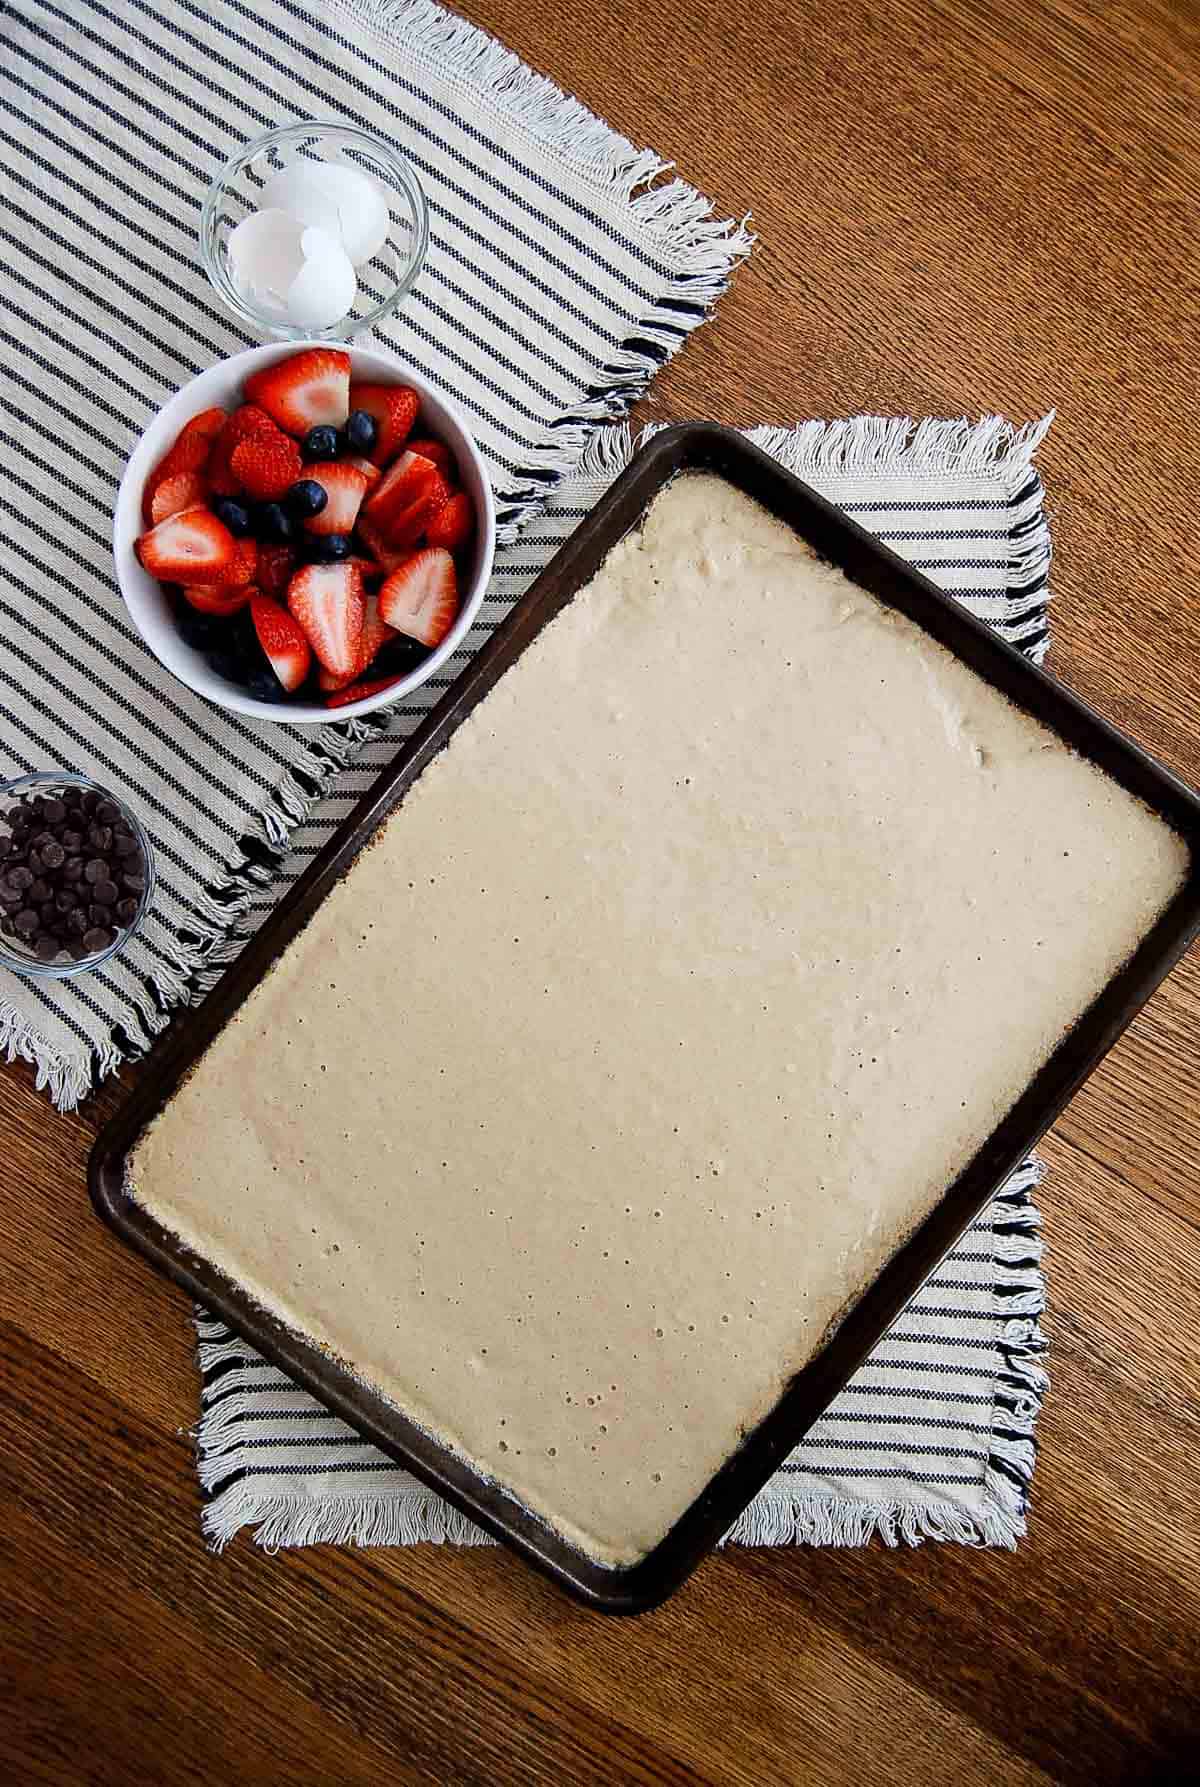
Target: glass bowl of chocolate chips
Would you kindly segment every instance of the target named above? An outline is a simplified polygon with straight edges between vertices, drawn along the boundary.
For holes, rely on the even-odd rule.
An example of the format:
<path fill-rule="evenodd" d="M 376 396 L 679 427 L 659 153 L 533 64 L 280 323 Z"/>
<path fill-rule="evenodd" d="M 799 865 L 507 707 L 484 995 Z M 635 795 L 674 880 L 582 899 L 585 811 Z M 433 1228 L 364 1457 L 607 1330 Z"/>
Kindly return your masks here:
<path fill-rule="evenodd" d="M 27 774 L 0 786 L 0 966 L 33 977 L 64 978 L 94 969 L 118 952 L 139 929 L 154 892 L 154 870 L 150 845 L 140 821 L 122 801 L 80 773 L 50 771 Z"/>

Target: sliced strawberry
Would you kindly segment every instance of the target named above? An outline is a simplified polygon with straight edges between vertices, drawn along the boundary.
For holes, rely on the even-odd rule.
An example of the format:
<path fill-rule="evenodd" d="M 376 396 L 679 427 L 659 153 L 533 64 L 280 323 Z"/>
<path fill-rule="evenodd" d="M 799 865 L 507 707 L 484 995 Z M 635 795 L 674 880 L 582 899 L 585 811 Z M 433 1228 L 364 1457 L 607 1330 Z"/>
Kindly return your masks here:
<path fill-rule="evenodd" d="M 375 695 L 406 679 L 402 674 L 351 684 L 336 692 L 326 694 L 324 704 L 327 708 L 335 709 Z"/>
<path fill-rule="evenodd" d="M 394 550 L 387 544 L 382 531 L 367 518 L 360 515 L 357 530 L 358 535 L 375 560 L 376 574 L 388 574 L 399 567 L 410 555 L 407 550 Z M 372 574 L 364 570 L 364 576 Z"/>
<path fill-rule="evenodd" d="M 237 538 L 235 542 L 235 548 L 231 565 L 222 580 L 222 587 L 242 588 L 257 581 L 259 550 L 257 543 L 252 538 Z"/>
<path fill-rule="evenodd" d="M 299 437 L 314 427 L 324 425 L 340 427 L 346 422 L 349 411 L 350 357 L 343 349 L 320 348 L 303 350 L 248 377 L 243 390 L 247 401 L 261 406 L 280 427 Z"/>
<path fill-rule="evenodd" d="M 464 491 L 451 492 L 445 503 L 427 520 L 425 531 L 426 542 L 431 546 L 442 546 L 454 553 L 468 542 L 474 530 L 474 514 L 471 501 Z"/>
<path fill-rule="evenodd" d="M 371 454 L 372 461 L 379 467 L 387 465 L 404 444 L 417 418 L 420 402 L 417 392 L 407 386 L 356 382 L 351 385 L 349 393 L 349 408 L 366 410 L 374 419 L 377 425 L 376 442 Z"/>
<path fill-rule="evenodd" d="M 432 462 L 412 452 L 405 452 L 390 468 L 371 492 L 364 506 L 364 513 L 380 530 L 386 543 L 393 547 L 414 541 L 418 537 L 425 519 L 445 500 L 449 491 L 443 476 Z"/>
<path fill-rule="evenodd" d="M 148 507 L 148 518 L 151 525 L 156 525 L 170 516 L 185 509 L 203 505 L 207 501 L 208 487 L 201 471 L 184 470 L 175 472 L 161 479 L 153 490 Z"/>
<path fill-rule="evenodd" d="M 368 668 L 384 645 L 395 636 L 395 629 L 384 621 L 379 611 L 379 599 L 377 594 L 367 594 L 364 599 L 364 617 L 359 661 L 363 671 Z"/>
<path fill-rule="evenodd" d="M 397 636 L 395 631 L 380 618 L 377 594 L 367 594 L 364 599 L 362 636 L 357 660 L 352 672 L 339 674 L 323 669 L 319 671 L 318 680 L 321 691 L 333 692 L 345 687 L 352 681 L 364 674 L 385 644 Z"/>
<path fill-rule="evenodd" d="M 256 580 L 264 594 L 281 602 L 285 600 L 289 583 L 298 562 L 298 555 L 293 547 L 283 544 L 265 544 L 259 545 Z"/>
<path fill-rule="evenodd" d="M 172 447 L 147 478 L 143 493 L 143 518 L 148 525 L 165 518 L 165 514 L 153 515 L 153 500 L 159 488 L 169 479 L 186 473 L 204 471 L 212 440 L 225 422 L 225 411 L 213 408 L 199 413 L 184 426 Z"/>
<path fill-rule="evenodd" d="M 186 584 L 214 586 L 224 582 L 235 560 L 236 541 L 222 522 L 205 508 L 194 507 L 172 515 L 141 536 L 134 547 L 144 568 L 155 578 Z"/>
<path fill-rule="evenodd" d="M 358 456 L 350 456 L 341 462 L 360 470 L 367 479 L 369 488 L 378 482 L 382 475 L 381 470 L 368 459 Z"/>
<path fill-rule="evenodd" d="M 250 496 L 261 501 L 274 501 L 282 498 L 290 486 L 302 476 L 303 464 L 298 446 L 290 437 L 277 430 L 268 433 L 260 430 L 234 447 L 230 461 L 232 475 Z"/>
<path fill-rule="evenodd" d="M 428 437 L 412 437 L 406 442 L 407 450 L 417 453 L 433 462 L 445 477 L 453 481 L 457 476 L 457 468 L 452 451 L 444 442 Z"/>
<path fill-rule="evenodd" d="M 304 565 L 293 577 L 289 586 L 287 604 L 291 613 L 299 623 L 321 665 L 336 674 L 353 673 L 361 647 L 364 609 L 361 573 L 356 565 L 342 563 Z"/>
<path fill-rule="evenodd" d="M 265 411 L 252 404 L 242 404 L 229 417 L 213 441 L 206 470 L 209 482 L 215 494 L 219 496 L 233 496 L 240 493 L 242 487 L 231 470 L 232 454 L 241 442 L 260 433 L 272 435 L 278 432 L 275 424 Z"/>
<path fill-rule="evenodd" d="M 305 680 L 311 667 L 312 653 L 307 637 L 296 620 L 281 604 L 256 591 L 251 598 L 251 614 L 259 642 L 281 685 L 289 692 L 294 692 Z"/>
<path fill-rule="evenodd" d="M 445 548 L 429 547 L 415 553 L 386 579 L 379 593 L 379 613 L 388 625 L 429 647 L 435 647 L 445 638 L 458 612 L 459 604 L 454 560 Z"/>
<path fill-rule="evenodd" d="M 352 531 L 369 482 L 365 474 L 349 461 L 312 463 L 304 468 L 304 476 L 320 484 L 327 493 L 328 501 L 320 512 L 309 517 L 305 524 L 306 530 L 315 535 L 348 534 Z"/>
<path fill-rule="evenodd" d="M 201 612 L 219 617 L 228 617 L 238 612 L 250 602 L 254 593 L 254 587 L 248 584 L 239 586 L 183 586 L 182 593 L 189 605 Z"/>

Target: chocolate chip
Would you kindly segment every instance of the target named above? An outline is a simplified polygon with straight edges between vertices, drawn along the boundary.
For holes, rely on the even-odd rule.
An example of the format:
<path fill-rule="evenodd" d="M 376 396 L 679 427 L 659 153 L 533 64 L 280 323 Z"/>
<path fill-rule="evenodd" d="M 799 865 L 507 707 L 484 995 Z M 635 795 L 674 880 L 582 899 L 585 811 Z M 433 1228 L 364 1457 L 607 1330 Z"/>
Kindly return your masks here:
<path fill-rule="evenodd" d="M 91 955 L 107 949 L 113 940 L 113 933 L 107 928 L 103 926 L 96 926 L 85 933 L 82 940 L 85 950 Z"/>
<path fill-rule="evenodd" d="M 63 882 L 70 884 L 78 883 L 83 877 L 84 871 L 84 864 L 81 856 L 75 855 L 68 858 L 61 871 Z"/>
<path fill-rule="evenodd" d="M 90 815 L 94 814 L 100 802 L 101 798 L 97 791 L 89 789 L 84 791 L 80 797 L 79 804 L 83 811 Z"/>
<path fill-rule="evenodd" d="M 95 883 L 92 890 L 95 902 L 102 907 L 115 906 L 119 897 L 118 887 L 110 880 L 102 880 Z"/>
<path fill-rule="evenodd" d="M 80 937 L 73 937 L 68 940 L 66 947 L 72 959 L 78 961 L 84 959 L 88 953 Z"/>
<path fill-rule="evenodd" d="M 89 921 L 94 925 L 106 925 L 109 921 L 110 915 L 106 907 L 95 901 L 89 903 L 87 910 Z"/>
<path fill-rule="evenodd" d="M 113 840 L 112 827 L 93 822 L 89 827 L 87 835 L 89 846 L 99 853 L 104 853 L 111 849 Z"/>
<path fill-rule="evenodd" d="M 27 861 L 28 866 L 36 875 L 40 874 L 44 865 L 39 851 L 35 848 L 31 848 L 28 854 Z"/>
<path fill-rule="evenodd" d="M 16 914 L 14 921 L 14 927 L 18 935 L 29 938 L 37 932 L 40 923 L 37 912 L 29 908 L 24 908 Z"/>
<path fill-rule="evenodd" d="M 42 925 L 52 929 L 58 921 L 58 912 L 53 900 L 48 899 L 39 906 L 39 915 Z"/>
<path fill-rule="evenodd" d="M 80 805 L 74 804 L 69 807 L 67 818 L 68 824 L 81 832 L 87 829 L 88 818 Z"/>
<path fill-rule="evenodd" d="M 7 875 L 8 886 L 17 891 L 23 891 L 29 888 L 35 879 L 33 871 L 28 866 L 20 866 L 9 871 Z"/>
<path fill-rule="evenodd" d="M 66 928 L 69 934 L 81 937 L 89 929 L 90 921 L 86 911 L 82 906 L 78 906 L 67 914 L 66 921 Z"/>
<path fill-rule="evenodd" d="M 109 877 L 109 865 L 105 860 L 99 857 L 95 857 L 85 863 L 83 872 L 87 881 L 92 884 Z"/>
<path fill-rule="evenodd" d="M 104 799 L 99 804 L 96 810 L 98 819 L 103 823 L 111 826 L 121 819 L 120 809 L 112 800 Z"/>
<path fill-rule="evenodd" d="M 115 914 L 118 920 L 125 926 L 132 924 L 137 915 L 139 907 L 139 900 L 128 896 L 119 900 L 115 908 Z"/>
<path fill-rule="evenodd" d="M 44 878 L 40 877 L 33 881 L 28 890 L 28 899 L 31 904 L 40 904 L 52 898 L 52 888 Z"/>
<path fill-rule="evenodd" d="M 69 852 L 78 852 L 82 847 L 84 839 L 82 830 L 67 828 L 60 833 L 60 841 L 63 848 Z"/>
<path fill-rule="evenodd" d="M 24 904 L 25 896 L 22 892 L 9 888 L 0 882 L 0 907 L 10 912 L 18 910 Z"/>
<path fill-rule="evenodd" d="M 62 843 L 52 840 L 42 847 L 41 853 L 43 864 L 46 869 L 55 870 L 61 867 L 66 859 L 66 851 Z"/>
<path fill-rule="evenodd" d="M 139 871 L 122 873 L 121 884 L 132 893 L 141 893 L 146 888 L 146 880 L 144 874 Z"/>
<path fill-rule="evenodd" d="M 113 849 L 117 857 L 124 858 L 131 856 L 138 852 L 139 846 L 132 834 L 117 828 L 114 832 Z"/>
<path fill-rule="evenodd" d="M 67 810 L 66 804 L 61 798 L 53 797 L 47 801 L 45 815 L 47 822 L 53 825 L 61 825 L 66 818 Z"/>
<path fill-rule="evenodd" d="M 59 912 L 67 912 L 73 909 L 77 904 L 77 895 L 68 888 L 60 888 L 55 895 L 55 904 Z"/>

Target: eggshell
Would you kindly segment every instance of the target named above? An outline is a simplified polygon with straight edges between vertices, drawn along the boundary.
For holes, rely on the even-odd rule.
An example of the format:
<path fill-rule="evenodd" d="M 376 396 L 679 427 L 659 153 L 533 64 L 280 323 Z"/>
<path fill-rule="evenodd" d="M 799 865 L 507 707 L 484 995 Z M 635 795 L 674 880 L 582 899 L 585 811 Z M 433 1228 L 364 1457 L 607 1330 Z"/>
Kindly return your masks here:
<path fill-rule="evenodd" d="M 345 163 L 301 160 L 273 175 L 263 188 L 260 205 L 284 209 L 303 224 L 319 227 L 339 238 L 351 262 L 358 267 L 373 258 L 386 240 L 390 226 L 390 213 L 385 193 L 379 183 L 364 172 Z"/>
<path fill-rule="evenodd" d="M 287 315 L 287 293 L 304 266 L 302 243 L 303 226 L 284 210 L 272 207 L 249 214 L 231 233 L 226 247 L 231 277 L 248 301 L 266 312 L 276 314 L 281 320 Z"/>
<path fill-rule="evenodd" d="M 341 320 L 353 306 L 357 288 L 357 277 L 353 266 L 339 240 L 320 227 L 308 227 L 302 234 L 303 263 L 287 292 L 287 313 L 292 322 L 303 328 L 321 329 Z"/>

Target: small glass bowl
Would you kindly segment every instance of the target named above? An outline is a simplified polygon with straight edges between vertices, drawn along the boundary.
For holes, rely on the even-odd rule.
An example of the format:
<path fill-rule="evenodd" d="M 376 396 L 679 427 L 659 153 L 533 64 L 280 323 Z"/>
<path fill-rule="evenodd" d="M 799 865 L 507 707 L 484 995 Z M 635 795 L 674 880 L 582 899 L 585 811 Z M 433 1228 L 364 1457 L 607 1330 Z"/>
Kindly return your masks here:
<path fill-rule="evenodd" d="M 34 978 L 65 979 L 94 969 L 118 953 L 140 929 L 153 897 L 156 881 L 153 851 L 143 826 L 127 804 L 114 793 L 81 774 L 64 770 L 30 773 L 0 785 L 0 840 L 6 842 L 10 831 L 8 816 L 11 809 L 28 797 L 68 797 L 73 792 L 93 791 L 119 808 L 122 821 L 129 827 L 143 854 L 146 885 L 139 898 L 138 912 L 128 926 L 117 927 L 114 941 L 105 949 L 75 960 L 63 952 L 49 961 L 40 960 L 17 936 L 0 931 L 0 967 Z M 0 860 L 0 878 L 5 874 L 5 863 Z"/>
<path fill-rule="evenodd" d="M 202 262 L 213 287 L 228 308 L 262 335 L 279 340 L 314 339 L 347 340 L 373 327 L 394 313 L 419 276 L 428 248 L 428 212 L 422 188 L 409 161 L 394 145 L 352 125 L 306 122 L 273 129 L 248 142 L 229 159 L 212 184 L 204 201 L 199 236 Z M 295 326 L 257 308 L 234 280 L 227 254 L 228 239 L 237 225 L 258 208 L 258 196 L 269 177 L 303 159 L 340 162 L 374 177 L 388 196 L 391 219 L 388 236 L 375 258 L 359 268 L 355 305 L 343 319 L 323 330 Z"/>

